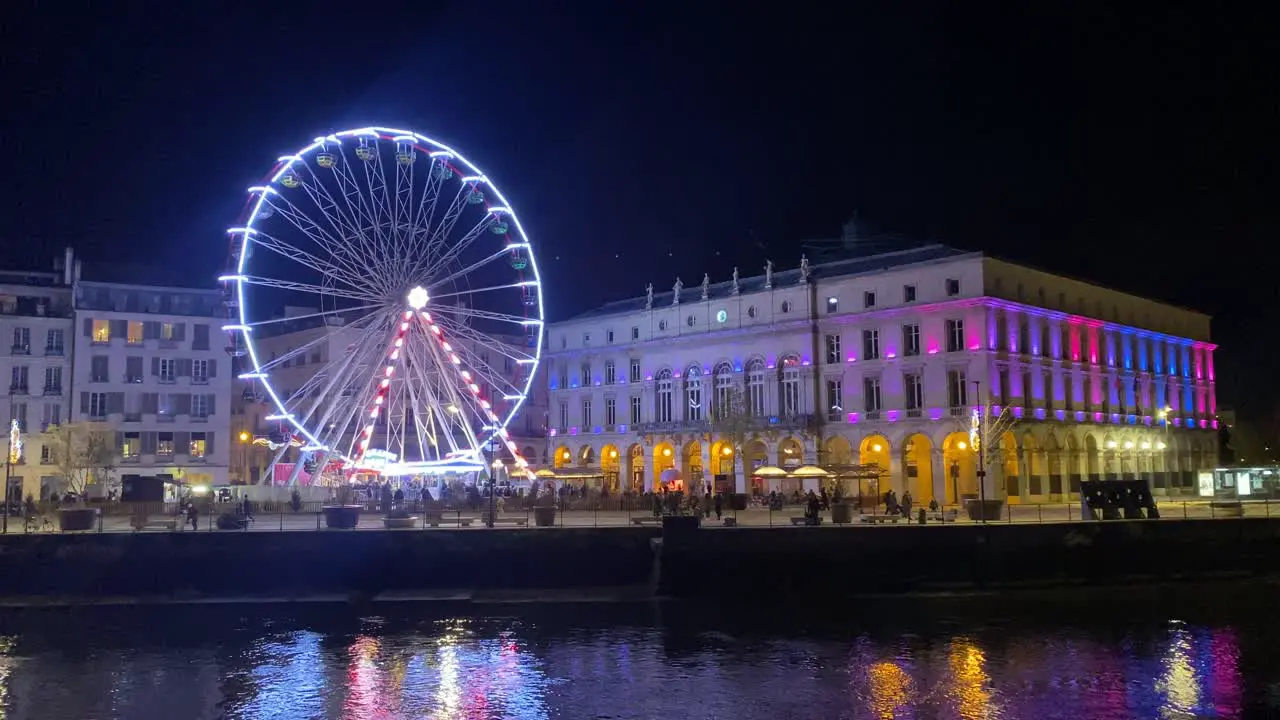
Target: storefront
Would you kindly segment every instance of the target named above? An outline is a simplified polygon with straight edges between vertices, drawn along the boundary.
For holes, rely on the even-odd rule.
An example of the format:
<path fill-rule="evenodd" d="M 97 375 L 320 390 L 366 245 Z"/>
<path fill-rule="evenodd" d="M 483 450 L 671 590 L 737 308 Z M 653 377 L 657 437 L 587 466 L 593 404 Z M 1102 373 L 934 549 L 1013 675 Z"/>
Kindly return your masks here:
<path fill-rule="evenodd" d="M 1202 497 L 1241 499 L 1280 499 L 1280 467 L 1239 467 L 1237 468 L 1218 468 L 1211 471 L 1203 471 L 1198 474 L 1198 494 Z"/>

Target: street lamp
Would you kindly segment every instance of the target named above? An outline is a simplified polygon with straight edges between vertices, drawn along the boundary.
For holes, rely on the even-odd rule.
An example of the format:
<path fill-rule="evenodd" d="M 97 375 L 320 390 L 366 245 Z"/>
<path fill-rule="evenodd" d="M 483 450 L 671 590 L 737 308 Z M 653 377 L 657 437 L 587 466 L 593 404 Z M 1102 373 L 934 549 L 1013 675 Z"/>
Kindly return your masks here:
<path fill-rule="evenodd" d="M 491 450 L 492 462 L 489 483 L 489 512 L 486 524 L 489 529 L 495 528 L 496 496 L 496 477 L 498 469 L 501 467 L 501 462 L 498 456 L 498 443 L 496 434 L 491 441 Z"/>

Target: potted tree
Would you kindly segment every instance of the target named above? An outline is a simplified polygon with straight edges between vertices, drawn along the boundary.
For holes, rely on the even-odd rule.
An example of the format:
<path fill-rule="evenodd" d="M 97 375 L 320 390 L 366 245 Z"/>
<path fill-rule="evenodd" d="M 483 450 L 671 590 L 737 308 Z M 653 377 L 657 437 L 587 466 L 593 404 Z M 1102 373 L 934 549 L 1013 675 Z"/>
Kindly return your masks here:
<path fill-rule="evenodd" d="M 358 524 L 360 516 L 361 506 L 354 502 L 354 493 L 350 482 L 339 472 L 326 476 L 330 486 L 333 490 L 332 502 L 321 507 L 327 529 L 354 529 Z M 326 477 L 322 469 L 317 470 L 322 478 Z"/>
<path fill-rule="evenodd" d="M 51 460 L 63 479 L 69 498 L 66 506 L 59 508 L 59 526 L 62 531 L 81 531 L 93 529 L 99 510 L 85 506 L 87 487 L 97 479 L 106 484 L 114 468 L 115 449 L 111 440 L 114 432 L 109 424 L 94 422 L 73 422 L 60 425 L 49 425 L 44 434 L 45 446 L 49 448 Z"/>
<path fill-rule="evenodd" d="M 846 501 L 842 481 L 832 476 L 825 481 L 829 484 L 827 489 L 830 499 L 832 524 L 848 524 L 852 522 L 853 506 Z"/>
<path fill-rule="evenodd" d="M 404 507 L 403 498 L 403 494 L 399 495 L 393 495 L 392 502 L 383 518 L 384 527 L 388 529 L 409 529 L 414 527 L 419 518 L 412 516 L 408 509 Z M 399 501 L 393 498 L 400 497 Z"/>
<path fill-rule="evenodd" d="M 551 527 L 555 525 L 556 515 L 556 498 L 553 483 L 549 481 L 543 483 L 534 506 L 534 519 L 536 527 Z"/>

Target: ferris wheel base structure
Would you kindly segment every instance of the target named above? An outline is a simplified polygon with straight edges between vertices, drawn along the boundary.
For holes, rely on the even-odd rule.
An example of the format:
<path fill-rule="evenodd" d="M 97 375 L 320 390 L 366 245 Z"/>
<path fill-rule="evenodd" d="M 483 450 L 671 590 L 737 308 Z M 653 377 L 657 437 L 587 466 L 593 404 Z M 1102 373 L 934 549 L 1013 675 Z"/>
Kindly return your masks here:
<path fill-rule="evenodd" d="M 233 268 L 222 276 L 229 314 L 227 352 L 241 359 L 246 396 L 261 400 L 272 411 L 264 418 L 284 441 L 274 445 L 268 476 L 278 485 L 277 465 L 291 465 L 286 485 L 311 480 L 312 473 L 335 482 L 365 474 L 390 477 L 481 474 L 509 463 L 509 474 L 532 474 L 507 428 L 530 394 L 541 355 L 544 331 L 542 289 L 532 246 L 511 205 L 488 176 L 454 149 L 412 131 L 371 126 L 322 136 L 292 154 L 281 156 L 261 183 L 250 188 L 244 214 L 229 233 Z M 303 320 L 311 320 L 323 330 L 295 343 L 273 344 L 274 339 Z M 307 311 L 282 318 L 270 310 L 282 305 Z"/>

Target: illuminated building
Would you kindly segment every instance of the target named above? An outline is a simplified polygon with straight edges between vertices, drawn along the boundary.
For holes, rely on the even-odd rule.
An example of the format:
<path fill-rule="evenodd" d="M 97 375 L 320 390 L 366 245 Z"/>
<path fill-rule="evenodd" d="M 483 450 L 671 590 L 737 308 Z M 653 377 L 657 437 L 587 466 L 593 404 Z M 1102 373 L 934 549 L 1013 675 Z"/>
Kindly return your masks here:
<path fill-rule="evenodd" d="M 968 440 L 973 409 L 989 404 L 993 416 L 1007 410 L 1016 421 L 998 440 L 1000 451 L 988 469 L 987 494 L 1017 502 L 1065 501 L 1084 479 L 1146 478 L 1157 494 L 1192 492 L 1196 469 L 1212 466 L 1216 456 L 1214 354 L 1206 315 L 973 253 L 933 245 L 775 271 L 713 283 L 694 284 L 614 302 L 549 327 L 548 378 L 554 463 L 598 465 L 622 478 L 620 487 L 649 488 L 662 469 L 677 468 L 689 479 L 729 473 L 738 492 L 748 492 L 749 476 L 733 458 L 740 454 L 748 467 L 877 463 L 887 470 L 884 488 L 911 492 L 917 504 L 977 494 L 976 458 Z M 715 429 L 714 409 L 725 403 L 752 418 L 745 442 L 736 447 Z"/>

